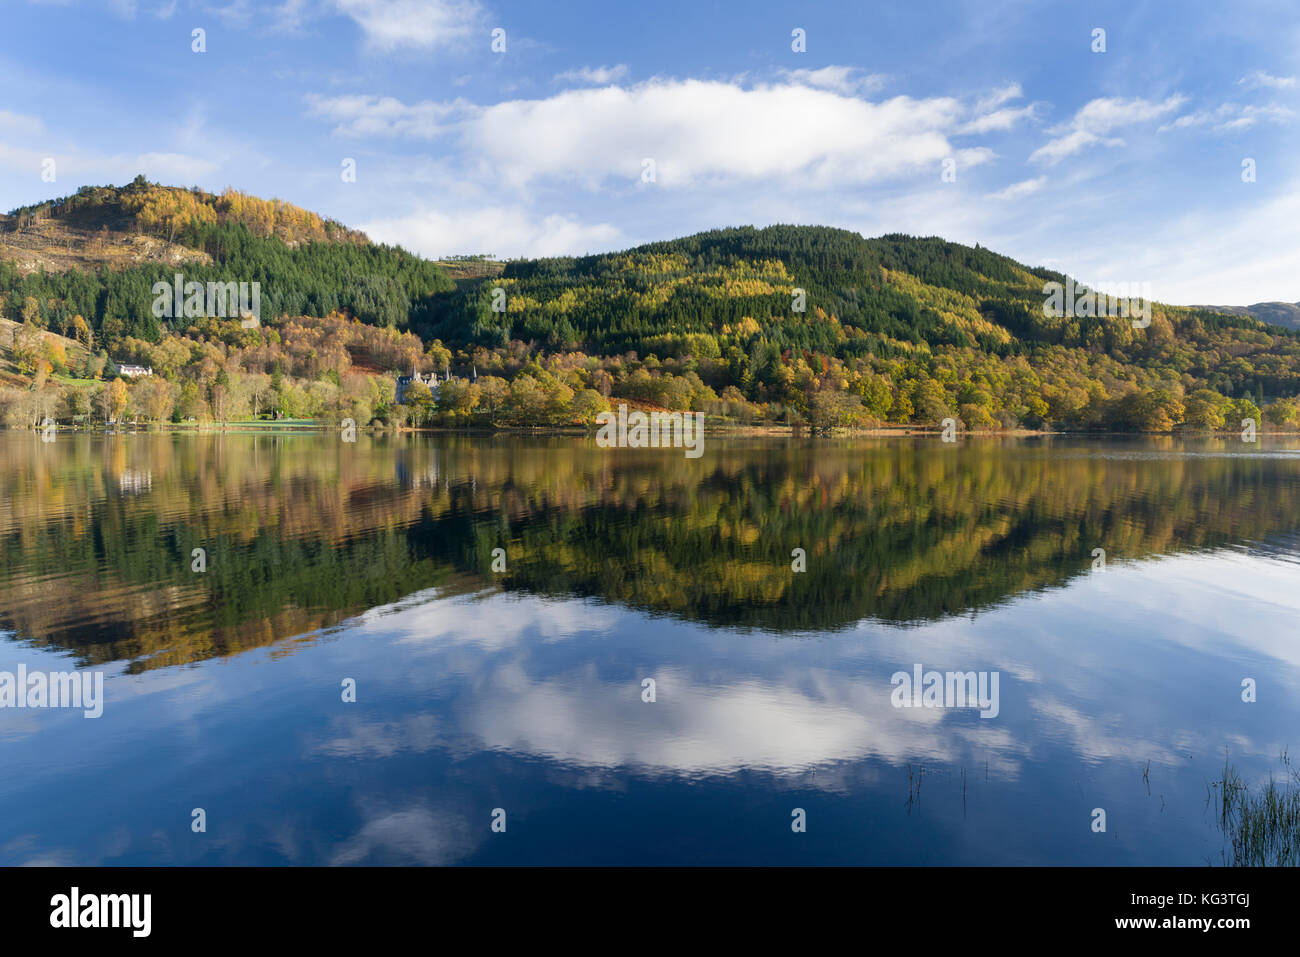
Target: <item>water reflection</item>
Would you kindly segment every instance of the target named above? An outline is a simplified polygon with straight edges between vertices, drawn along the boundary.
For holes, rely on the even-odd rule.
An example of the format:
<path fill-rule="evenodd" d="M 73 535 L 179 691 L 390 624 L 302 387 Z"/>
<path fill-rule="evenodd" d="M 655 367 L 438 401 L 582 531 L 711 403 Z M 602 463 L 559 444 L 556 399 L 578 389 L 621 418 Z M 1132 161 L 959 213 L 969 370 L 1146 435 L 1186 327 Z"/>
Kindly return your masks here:
<path fill-rule="evenodd" d="M 4 438 L 1 605 L 12 638 L 0 645 L 0 667 L 110 663 L 105 716 L 97 722 L 58 712 L 0 711 L 0 863 L 1203 863 L 1219 849 L 1204 793 L 1228 749 L 1248 775 L 1263 776 L 1300 722 L 1300 646 L 1288 639 L 1297 613 L 1294 456 L 1226 454 L 1227 448 L 1073 443 L 738 445 L 712 448 L 702 460 L 597 452 L 570 442 L 382 441 L 343 450 L 317 438 L 62 440 L 57 451 Z M 913 664 L 1002 673 L 1000 714 L 892 708 L 890 674 Z M 193 543 L 209 544 L 208 573 L 189 571 Z M 790 573 L 790 548 L 808 549 L 807 577 Z M 208 809 L 210 832 L 190 833 L 191 808 Z M 124 493 L 121 474 L 151 475 L 150 486 Z M 1259 680 L 1259 703 L 1241 702 L 1240 680 Z M 1089 812 L 1107 808 L 1108 834 L 1091 833 Z M 808 811 L 808 833 L 790 832 L 793 807 Z M 508 811 L 507 834 L 489 831 L 491 810 Z M 509 554 L 505 575 L 490 572 L 492 547 Z M 357 703 L 341 702 L 341 679 L 357 680 Z M 655 678 L 656 702 L 642 701 L 643 678 Z M 1093 570 L 1092 548 L 1106 547 L 1107 567 Z"/>
<path fill-rule="evenodd" d="M 864 619 L 914 623 L 983 609 L 1031 589 L 1055 586 L 1092 569 L 1096 547 L 1118 562 L 1232 545 L 1291 551 L 1300 507 L 1296 451 L 1241 452 L 1241 443 L 988 441 L 955 448 L 934 442 L 714 443 L 705 459 L 601 450 L 578 440 L 365 439 L 354 445 L 321 436 L 75 436 L 50 444 L 12 433 L 0 437 L 0 625 L 39 645 L 72 651 L 86 664 L 127 659 L 139 671 L 227 655 L 332 626 L 351 615 L 433 586 L 468 592 L 488 586 L 557 597 L 588 597 L 720 627 L 814 633 L 845 629 Z M 501 547 L 508 555 L 506 574 L 492 573 L 492 550 Z M 806 549 L 807 573 L 791 574 L 791 552 Z M 206 572 L 195 573 L 192 555 L 206 553 Z"/>

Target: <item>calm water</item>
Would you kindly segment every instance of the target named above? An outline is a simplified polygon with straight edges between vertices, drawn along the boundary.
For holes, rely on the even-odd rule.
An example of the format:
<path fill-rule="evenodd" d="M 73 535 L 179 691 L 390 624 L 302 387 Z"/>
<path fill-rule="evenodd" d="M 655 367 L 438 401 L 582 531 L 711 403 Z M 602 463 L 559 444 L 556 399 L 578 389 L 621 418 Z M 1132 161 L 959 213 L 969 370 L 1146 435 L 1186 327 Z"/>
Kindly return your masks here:
<path fill-rule="evenodd" d="M 1225 843 L 1205 799 L 1226 758 L 1252 783 L 1277 773 L 1282 749 L 1300 744 L 1300 446 L 1278 440 L 1003 440 L 711 441 L 696 461 L 670 450 L 616 451 L 573 439 L 365 438 L 348 445 L 331 436 L 59 436 L 0 433 L 0 672 L 88 669 L 105 673 L 103 717 L 87 720 L 79 710 L 0 709 L 0 864 L 440 864 L 571 863 L 1220 864 Z M 893 707 L 891 674 L 926 669 L 999 673 L 999 712 Z M 1256 679 L 1258 701 L 1242 703 L 1242 678 Z M 1092 832 L 1093 808 L 1107 811 L 1106 833 Z M 206 811 L 206 833 L 191 830 L 193 809 Z M 806 551 L 807 571 L 791 571 L 794 548 Z M 806 833 L 792 831 L 793 809 L 805 811 Z M 496 808 L 505 809 L 506 832 L 491 830 Z M 655 679 L 655 701 L 642 701 L 645 678 Z"/>

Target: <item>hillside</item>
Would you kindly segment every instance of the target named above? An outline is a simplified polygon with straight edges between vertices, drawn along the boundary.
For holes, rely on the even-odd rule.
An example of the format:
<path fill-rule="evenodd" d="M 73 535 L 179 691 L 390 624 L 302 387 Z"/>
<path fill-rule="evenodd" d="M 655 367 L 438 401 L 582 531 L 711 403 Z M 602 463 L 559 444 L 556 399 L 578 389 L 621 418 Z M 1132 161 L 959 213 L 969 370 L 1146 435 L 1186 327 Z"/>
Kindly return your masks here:
<path fill-rule="evenodd" d="M 498 260 L 479 257 L 463 257 L 449 260 L 438 260 L 435 264 L 443 269 L 455 281 L 460 282 L 499 276 L 503 271 L 506 264 Z"/>
<path fill-rule="evenodd" d="M 39 220 L 20 231 L 8 230 L 0 222 L 0 259 L 11 261 L 23 277 L 37 272 L 62 273 L 72 270 L 96 271 L 102 267 L 117 270 L 154 263 L 182 269 L 191 264 L 206 265 L 212 261 L 207 254 L 157 237 L 121 232 L 90 232 L 69 228 L 58 220 Z"/>
<path fill-rule="evenodd" d="M 27 383 L 27 371 L 21 358 L 24 354 L 23 325 L 8 319 L 0 318 L 0 385 L 24 387 Z M 28 346 L 63 356 L 66 363 L 80 364 L 85 362 L 87 351 L 82 344 L 52 332 L 41 332 L 38 337 L 31 337 L 40 345 Z"/>
<path fill-rule="evenodd" d="M 1247 306 L 1205 306 L 1191 307 L 1238 315 L 1249 315 L 1268 323 L 1300 330 L 1300 303 L 1274 302 L 1262 302 Z"/>
<path fill-rule="evenodd" d="M 189 263 L 205 264 L 212 261 L 207 254 L 155 234 L 147 234 L 136 216 L 124 206 L 131 196 L 141 191 L 126 187 L 119 191 L 84 190 L 75 196 L 17 210 L 10 216 L 0 217 L 0 260 L 12 261 L 23 276 L 40 271 L 62 273 L 73 269 L 95 272 L 102 267 L 117 270 L 153 263 L 181 268 Z"/>
<path fill-rule="evenodd" d="M 1294 332 L 1246 316 L 1150 303 L 1150 325 L 1139 329 L 1123 315 L 1045 315 L 1045 283 L 1068 281 L 1058 272 L 1026 266 L 980 247 L 897 234 L 868 240 L 852 232 L 821 227 L 778 226 L 719 230 L 606 255 L 509 262 L 500 277 L 462 286 L 454 296 L 439 297 L 434 324 L 420 331 L 460 348 L 498 350 L 517 340 L 551 351 L 614 357 L 631 353 L 660 370 L 641 392 L 647 399 L 666 389 L 665 375 L 694 371 L 706 386 L 740 399 L 835 423 L 856 420 L 935 423 L 949 414 L 977 427 L 1062 425 L 1077 428 L 1216 428 L 1234 417 L 1258 416 L 1259 403 L 1300 393 L 1300 341 Z"/>
<path fill-rule="evenodd" d="M 1106 299 L 1048 315 L 1045 284 L 1070 282 L 1060 273 L 1021 264 L 987 249 L 898 234 L 874 238 L 821 226 L 732 227 L 602 255 L 502 262 L 481 255 L 431 263 L 281 201 L 158 186 L 139 179 L 125 187 L 88 187 L 65 199 L 16 210 L 0 224 L 0 315 L 82 342 L 83 356 L 26 356 L 19 379 L 46 367 L 97 382 L 111 358 L 157 368 L 168 386 L 132 385 L 149 396 L 147 419 L 215 420 L 241 415 L 354 416 L 413 424 L 558 426 L 586 422 L 612 402 L 707 413 L 717 419 L 816 426 L 937 425 L 950 416 L 969 428 L 1233 429 L 1264 412 L 1275 427 L 1300 425 L 1300 333 L 1233 310 L 1146 304 L 1145 327 L 1115 310 L 1143 305 Z M 229 314 L 155 317 L 152 286 L 178 271 L 191 281 L 260 283 L 262 329 L 245 329 Z M 392 377 L 413 368 L 480 379 L 412 393 L 412 403 L 394 404 Z M 260 376 L 272 377 L 271 393 L 258 392 Z"/>
<path fill-rule="evenodd" d="M 341 310 L 377 326 L 402 327 L 428 307 L 431 296 L 452 290 L 452 282 L 441 268 L 399 249 L 371 243 L 363 234 L 279 200 L 262 200 L 230 189 L 218 196 L 197 190 L 158 186 L 139 178 L 124 187 L 85 187 L 72 196 L 14 210 L 0 225 L 0 297 L 0 314 L 15 319 L 19 305 L 29 298 L 37 301 L 43 326 L 68 334 L 77 315 L 83 316 L 96 340 L 111 344 L 130 336 L 156 341 L 168 323 L 153 314 L 153 284 L 183 272 L 184 281 L 259 284 L 262 319 L 284 316 L 326 316 Z"/>

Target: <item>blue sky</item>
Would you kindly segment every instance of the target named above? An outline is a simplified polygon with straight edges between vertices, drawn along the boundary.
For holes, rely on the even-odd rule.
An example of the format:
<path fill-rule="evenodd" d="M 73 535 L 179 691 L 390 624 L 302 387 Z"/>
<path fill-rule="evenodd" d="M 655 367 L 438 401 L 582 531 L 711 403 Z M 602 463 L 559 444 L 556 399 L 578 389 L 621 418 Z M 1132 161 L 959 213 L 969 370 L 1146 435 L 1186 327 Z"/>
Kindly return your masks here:
<path fill-rule="evenodd" d="M 834 225 L 873 235 L 903 231 L 984 245 L 1031 264 L 1053 266 L 1097 285 L 1148 282 L 1156 300 L 1235 304 L 1300 298 L 1300 9 L 1293 0 L 1246 2 L 909 2 L 905 3 L 501 2 L 494 0 L 0 0 L 0 207 L 7 209 L 93 184 L 126 182 L 138 172 L 165 183 L 280 197 L 424 254 L 551 255 L 609 250 L 721 226 L 783 222 Z M 193 52 L 192 31 L 206 30 L 206 53 Z M 796 27 L 806 32 L 806 52 L 791 49 Z M 505 52 L 491 49 L 495 29 L 505 30 Z M 55 183 L 41 180 L 46 159 L 54 159 Z M 355 160 L 355 183 L 341 176 L 345 159 Z M 1092 51 L 1097 28 L 1105 30 L 1105 52 Z M 1255 181 L 1242 182 L 1247 159 L 1254 161 Z"/>

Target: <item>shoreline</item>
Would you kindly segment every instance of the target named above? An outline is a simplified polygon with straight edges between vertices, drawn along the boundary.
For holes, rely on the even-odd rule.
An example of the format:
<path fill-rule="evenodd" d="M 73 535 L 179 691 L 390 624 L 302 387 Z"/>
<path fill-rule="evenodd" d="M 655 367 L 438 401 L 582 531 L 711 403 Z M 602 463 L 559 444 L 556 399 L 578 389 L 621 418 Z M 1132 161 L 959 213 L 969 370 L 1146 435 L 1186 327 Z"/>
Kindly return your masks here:
<path fill-rule="evenodd" d="M 119 428 L 72 426 L 56 426 L 53 431 L 68 434 L 101 434 L 112 435 L 146 433 L 241 434 L 261 434 L 325 433 L 339 431 L 344 426 L 328 422 L 276 423 L 268 420 L 263 422 L 234 422 L 216 425 L 186 423 L 132 424 Z M 755 426 L 725 423 L 704 426 L 704 434 L 719 437 L 866 438 L 939 437 L 945 431 L 940 427 L 906 425 L 816 430 L 806 426 L 768 425 Z M 483 437 L 506 435 L 583 437 L 596 435 L 596 427 L 570 426 L 475 426 L 386 427 L 355 426 L 356 432 L 371 435 L 459 435 Z M 1205 430 L 1143 431 L 1044 429 L 973 429 L 958 431 L 957 436 L 968 438 L 1012 438 L 1067 437 L 1102 438 L 1135 437 L 1214 437 L 1231 438 L 1240 436 L 1240 430 L 1209 431 Z M 1290 431 L 1258 429 L 1256 435 L 1300 436 L 1300 429 Z M 42 432 L 39 427 L 0 427 L 0 432 Z"/>

